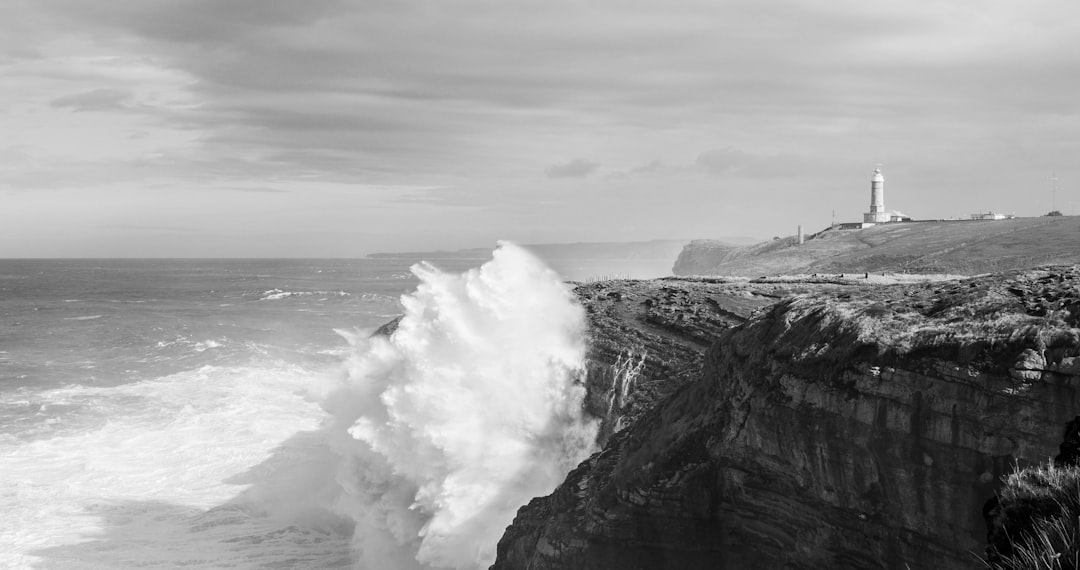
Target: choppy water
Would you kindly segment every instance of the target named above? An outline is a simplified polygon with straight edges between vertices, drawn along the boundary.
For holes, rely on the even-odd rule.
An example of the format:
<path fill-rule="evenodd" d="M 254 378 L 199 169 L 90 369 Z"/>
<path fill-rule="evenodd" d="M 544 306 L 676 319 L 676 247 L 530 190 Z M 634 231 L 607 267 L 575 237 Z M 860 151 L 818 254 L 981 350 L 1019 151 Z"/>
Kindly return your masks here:
<path fill-rule="evenodd" d="M 473 272 L 469 279 L 432 272 L 423 286 L 442 292 L 412 297 L 411 338 L 372 346 L 366 334 L 403 310 L 401 296 L 421 283 L 401 260 L 0 260 L 0 513 L 0 568 L 374 568 L 483 567 L 482 563 L 438 558 L 465 508 L 448 515 L 424 503 L 424 492 L 447 504 L 446 490 L 466 478 L 451 466 L 487 456 L 464 445 L 461 457 L 446 452 L 445 433 L 454 431 L 458 417 L 426 419 L 433 400 L 416 400 L 409 409 L 385 400 L 388 392 L 416 394 L 444 382 L 446 369 L 471 377 L 470 363 L 454 359 L 470 342 L 468 327 L 494 319 L 491 312 L 532 284 L 508 276 L 523 271 L 538 282 L 553 277 L 518 253 L 507 255 L 501 271 Z M 553 416 L 575 430 L 585 425 L 557 408 L 575 400 L 561 396 L 530 413 L 550 431 Z M 420 461 L 377 450 L 384 441 L 403 441 L 437 455 Z M 538 380 L 544 393 L 569 390 L 564 369 Z M 410 415 L 410 422 L 381 433 L 371 418 Z M 515 317 L 527 328 L 501 331 L 502 337 L 534 336 L 531 313 Z M 468 481 L 468 493 L 489 488 L 498 496 L 508 482 Z M 417 528 L 382 528 L 370 518 L 407 520 Z M 442 267 L 456 272 L 477 264 L 476 260 L 440 260 Z M 515 439 L 508 443 L 518 454 L 545 456 Z M 459 502 L 484 502 L 457 489 Z M 486 367 L 502 377 L 518 374 L 511 369 Z M 503 425 L 478 423 L 472 427 L 490 431 Z M 418 466 L 429 460 L 442 466 L 432 471 Z M 511 460 L 500 456 L 486 461 L 501 465 Z M 538 436 L 525 430 L 522 442 Z"/>

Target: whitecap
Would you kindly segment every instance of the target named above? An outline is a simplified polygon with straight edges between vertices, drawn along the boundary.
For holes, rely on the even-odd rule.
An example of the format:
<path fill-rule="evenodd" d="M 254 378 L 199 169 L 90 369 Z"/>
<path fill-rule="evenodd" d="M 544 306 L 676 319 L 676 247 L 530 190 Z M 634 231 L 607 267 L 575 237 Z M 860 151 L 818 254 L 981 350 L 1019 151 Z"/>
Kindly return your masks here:
<path fill-rule="evenodd" d="M 50 437 L 0 437 L 0 545 L 0 567 L 122 568 L 126 567 L 273 568 L 291 560 L 290 567 L 350 567 L 353 556 L 349 542 L 353 526 L 320 506 L 320 487 L 333 484 L 326 463 L 330 451 L 315 434 L 326 413 L 298 394 L 315 377 L 313 372 L 295 368 L 228 368 L 207 366 L 162 378 L 113 387 L 72 386 L 38 392 L 29 400 L 40 404 L 42 429 L 54 429 Z M 28 402 L 25 394 L 9 404 Z"/>

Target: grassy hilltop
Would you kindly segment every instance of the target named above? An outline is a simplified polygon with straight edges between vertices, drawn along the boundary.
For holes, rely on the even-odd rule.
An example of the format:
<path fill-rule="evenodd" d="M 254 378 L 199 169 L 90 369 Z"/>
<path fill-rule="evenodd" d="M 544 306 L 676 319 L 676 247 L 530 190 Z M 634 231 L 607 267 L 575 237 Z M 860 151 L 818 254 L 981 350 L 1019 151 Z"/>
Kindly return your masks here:
<path fill-rule="evenodd" d="M 782 274 L 888 272 L 976 274 L 1048 264 L 1080 264 L 1080 216 L 1054 216 L 990 221 L 954 221 L 890 223 L 859 230 L 826 230 L 811 236 L 800 246 L 794 236 L 747 246 L 739 246 L 711 240 L 695 240 L 684 247 L 673 267 L 675 275 L 712 275 L 753 276 Z"/>

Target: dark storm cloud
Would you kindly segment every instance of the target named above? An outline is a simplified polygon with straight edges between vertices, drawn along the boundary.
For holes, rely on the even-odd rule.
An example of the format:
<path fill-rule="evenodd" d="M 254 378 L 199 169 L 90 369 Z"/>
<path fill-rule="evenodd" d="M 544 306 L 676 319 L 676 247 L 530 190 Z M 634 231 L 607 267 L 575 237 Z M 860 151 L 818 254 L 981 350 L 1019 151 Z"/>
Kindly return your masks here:
<path fill-rule="evenodd" d="M 581 178 L 586 177 L 594 173 L 601 166 L 597 163 L 583 158 L 577 158 L 565 163 L 555 164 L 550 166 L 545 169 L 545 173 L 548 178 Z"/>
<path fill-rule="evenodd" d="M 92 111 L 125 108 L 132 95 L 125 90 L 110 88 L 103 88 L 90 91 L 63 96 L 50 101 L 50 106 L 61 108 L 68 108 L 78 111 Z"/>

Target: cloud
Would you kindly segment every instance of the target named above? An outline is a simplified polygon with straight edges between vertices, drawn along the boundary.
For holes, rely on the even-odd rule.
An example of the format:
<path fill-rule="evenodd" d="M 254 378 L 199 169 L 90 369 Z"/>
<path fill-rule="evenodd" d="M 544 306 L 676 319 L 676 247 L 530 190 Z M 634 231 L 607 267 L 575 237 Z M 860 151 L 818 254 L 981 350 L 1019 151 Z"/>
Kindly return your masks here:
<path fill-rule="evenodd" d="M 545 169 L 545 173 L 548 178 L 583 178 L 588 176 L 595 172 L 600 166 L 598 163 L 582 158 L 577 158 L 565 163 L 551 165 Z"/>
<path fill-rule="evenodd" d="M 290 190 L 288 190 L 270 187 L 227 187 L 223 190 L 257 193 L 290 193 Z"/>
<path fill-rule="evenodd" d="M 197 105 L 172 119 L 183 126 L 200 130 L 207 155 L 243 154 L 272 171 L 318 172 L 337 177 L 445 175 L 527 174 L 546 167 L 532 159 L 558 147 L 571 156 L 588 153 L 603 164 L 639 164 L 684 141 L 705 148 L 707 135 L 721 127 L 736 147 L 791 154 L 801 147 L 847 153 L 870 129 L 898 145 L 909 144 L 918 128 L 950 130 L 952 137 L 976 136 L 994 128 L 994 117 L 1017 117 L 1045 110 L 1068 114 L 1077 107 L 1068 97 L 1080 84 L 1075 74 L 1054 73 L 1055 61 L 1071 60 L 1069 28 L 1059 25 L 1024 41 L 1016 30 L 1039 29 L 1038 10 L 1019 11 L 1008 6 L 898 9 L 843 0 L 833 4 L 679 1 L 677 11 L 666 4 L 636 3 L 632 8 L 607 0 L 587 4 L 530 0 L 508 4 L 483 0 L 457 0 L 445 3 L 327 0 L 291 2 L 153 0 L 91 8 L 72 0 L 52 0 L 51 6 L 65 9 L 74 25 L 117 33 L 117 46 L 137 45 L 162 66 L 188 73 Z M 706 157 L 709 172 L 734 168 L 721 157 Z M 602 156 L 596 150 L 634 153 L 623 156 Z M 1001 77 L 1023 77 L 1024 81 L 1002 82 Z M 670 165 L 679 157 L 658 157 Z"/>
<path fill-rule="evenodd" d="M 724 149 L 707 151 L 700 154 L 695 161 L 695 165 L 699 168 L 716 175 L 734 175 L 745 169 L 747 165 L 759 161 L 758 157 L 742 151 L 728 147 Z"/>
<path fill-rule="evenodd" d="M 68 108 L 78 111 L 93 111 L 119 109 L 126 107 L 131 97 L 130 92 L 121 89 L 107 88 L 103 88 L 59 97 L 50 102 L 51 106 L 59 108 Z"/>
<path fill-rule="evenodd" d="M 741 189 L 762 181 L 838 189 L 850 176 L 858 187 L 877 161 L 889 164 L 891 179 L 908 179 L 931 200 L 971 187 L 969 170 L 987 178 L 980 191 L 1005 200 L 994 208 L 1018 210 L 1018 191 L 1056 167 L 1061 178 L 1080 179 L 1073 157 L 1080 151 L 1080 51 L 1073 49 L 1080 27 L 1080 6 L 1056 0 L 927 3 L 914 6 L 839 0 L 827 3 L 684 0 L 644 2 L 548 0 L 365 0 L 157 0 L 93 3 L 77 0 L 18 2 L 0 25 L 0 74 L 10 80 L 0 94 L 7 144 L 27 149 L 25 157 L 0 164 L 6 183 L 14 188 L 107 186 L 150 179 L 171 187 L 295 187 L 294 182 L 452 187 L 456 190 L 400 194 L 398 227 L 408 227 L 409 214 L 466 204 L 486 214 L 524 211 L 558 185 L 558 209 L 583 203 L 583 186 L 643 184 L 646 193 L 686 183 L 720 186 L 713 177 L 736 180 Z M 541 171 L 561 184 L 525 191 Z M 717 223 L 751 224 L 733 210 Z"/>
<path fill-rule="evenodd" d="M 192 228 L 179 226 L 157 225 L 121 224 L 102 224 L 97 227 L 105 229 L 140 232 L 152 231 L 179 232 L 191 232 L 196 231 Z"/>
<path fill-rule="evenodd" d="M 655 159 L 645 164 L 637 167 L 632 170 L 633 173 L 638 174 L 645 174 L 654 173 L 666 167 L 661 161 Z"/>
<path fill-rule="evenodd" d="M 757 154 L 730 147 L 715 149 L 700 153 L 694 163 L 694 167 L 713 175 L 727 177 L 764 178 L 782 178 L 804 175 L 812 171 L 813 166 L 810 161 L 800 157 L 788 155 L 767 155 Z"/>

